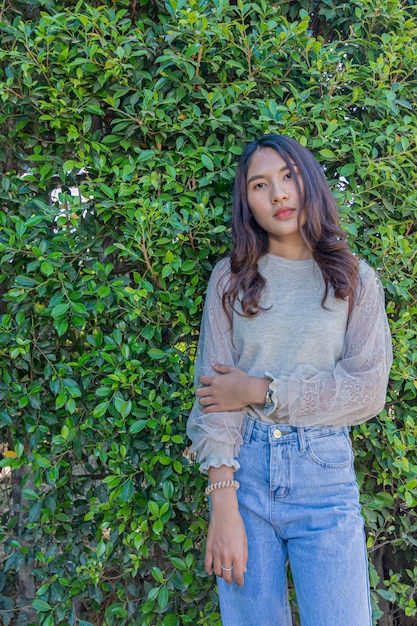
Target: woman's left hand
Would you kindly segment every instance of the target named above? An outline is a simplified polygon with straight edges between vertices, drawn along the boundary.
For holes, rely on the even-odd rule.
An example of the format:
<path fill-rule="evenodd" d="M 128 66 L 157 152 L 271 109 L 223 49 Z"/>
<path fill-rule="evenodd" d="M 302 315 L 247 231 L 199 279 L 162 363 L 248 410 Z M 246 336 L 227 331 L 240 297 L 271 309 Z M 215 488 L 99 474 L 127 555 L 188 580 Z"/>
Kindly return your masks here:
<path fill-rule="evenodd" d="M 203 408 L 203 413 L 219 412 L 240 410 L 249 405 L 249 404 L 262 403 L 269 384 L 267 379 L 253 377 L 248 375 L 240 369 L 234 366 L 230 366 L 215 364 L 211 367 L 220 375 L 208 376 L 201 376 L 199 382 L 204 386 L 196 390 L 196 394 L 200 399 L 200 404 Z"/>

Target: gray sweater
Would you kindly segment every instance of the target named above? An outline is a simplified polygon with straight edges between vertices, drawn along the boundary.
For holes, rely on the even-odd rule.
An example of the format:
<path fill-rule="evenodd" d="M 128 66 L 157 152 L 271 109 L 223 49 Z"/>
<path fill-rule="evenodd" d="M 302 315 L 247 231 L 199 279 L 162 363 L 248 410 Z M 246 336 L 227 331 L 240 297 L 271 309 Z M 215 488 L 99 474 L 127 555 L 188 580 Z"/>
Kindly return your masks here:
<path fill-rule="evenodd" d="M 229 259 L 220 260 L 213 271 L 207 293 L 195 366 L 195 383 L 202 374 L 213 375 L 212 364 L 236 365 L 252 376 L 271 378 L 273 406 L 265 411 L 262 405 L 249 406 L 240 411 L 203 414 L 197 398 L 188 421 L 187 430 L 202 471 L 224 464 L 239 468 L 235 457 L 241 444 L 245 418 L 248 413 L 265 422 L 285 422 L 294 426 L 351 425 L 360 423 L 378 414 L 385 404 L 386 389 L 392 358 L 391 340 L 385 310 L 383 289 L 374 271 L 363 261 L 359 262 L 360 274 L 353 307 L 348 320 L 348 302 L 337 298 L 331 289 L 323 309 L 321 302 L 324 291 L 324 282 L 319 268 L 314 260 L 295 261 L 268 254 L 259 260 L 259 269 L 267 281 L 260 305 L 266 308 L 253 318 L 244 318 L 235 311 L 231 325 L 221 305 L 221 296 L 230 274 Z"/>
<path fill-rule="evenodd" d="M 254 318 L 241 317 L 237 312 L 233 317 L 233 341 L 238 354 L 237 366 L 252 376 L 263 377 L 267 374 L 273 381 L 284 375 L 289 376 L 299 364 L 310 365 L 318 370 L 332 371 L 342 354 L 348 316 L 348 302 L 335 297 L 332 288 L 325 303 L 326 309 L 321 306 L 324 290 L 324 281 L 320 270 L 313 259 L 293 261 L 267 253 L 259 262 L 259 270 L 267 281 L 260 303 L 265 310 Z M 266 413 L 261 405 L 248 407 L 248 413 L 263 421 L 288 421 L 288 414 L 284 414 L 279 417 L 277 407 Z M 236 310 L 242 311 L 237 303 Z"/>

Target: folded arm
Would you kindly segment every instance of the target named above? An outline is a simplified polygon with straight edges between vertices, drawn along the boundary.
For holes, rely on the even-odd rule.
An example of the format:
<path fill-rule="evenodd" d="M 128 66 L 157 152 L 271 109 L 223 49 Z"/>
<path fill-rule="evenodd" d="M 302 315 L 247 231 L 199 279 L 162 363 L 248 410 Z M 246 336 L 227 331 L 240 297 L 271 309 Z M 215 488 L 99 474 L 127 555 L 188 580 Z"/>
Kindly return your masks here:
<path fill-rule="evenodd" d="M 187 433 L 192 442 L 191 452 L 195 453 L 202 472 L 207 472 L 210 466 L 218 468 L 225 465 L 238 470 L 240 464 L 234 459 L 242 442 L 242 432 L 246 413 L 243 409 L 245 404 L 232 410 L 221 409 L 214 411 L 212 408 L 207 412 L 200 403 L 200 397 L 197 397 L 187 423 Z M 233 344 L 231 323 L 223 309 L 221 299 L 222 289 L 229 276 L 229 261 L 225 260 L 217 264 L 209 281 L 202 321 L 195 365 L 195 386 L 200 387 L 200 377 L 218 375 L 212 365 L 216 363 L 232 366 L 237 362 L 237 355 Z"/>

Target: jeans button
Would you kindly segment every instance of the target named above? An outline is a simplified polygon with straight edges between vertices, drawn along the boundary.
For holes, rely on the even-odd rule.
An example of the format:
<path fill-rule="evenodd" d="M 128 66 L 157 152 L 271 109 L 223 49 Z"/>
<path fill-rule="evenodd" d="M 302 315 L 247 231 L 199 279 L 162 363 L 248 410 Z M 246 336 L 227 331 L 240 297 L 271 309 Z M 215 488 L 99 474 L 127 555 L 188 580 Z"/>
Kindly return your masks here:
<path fill-rule="evenodd" d="M 278 429 L 277 429 L 273 431 L 273 434 L 274 438 L 280 438 L 282 434 L 280 430 Z"/>

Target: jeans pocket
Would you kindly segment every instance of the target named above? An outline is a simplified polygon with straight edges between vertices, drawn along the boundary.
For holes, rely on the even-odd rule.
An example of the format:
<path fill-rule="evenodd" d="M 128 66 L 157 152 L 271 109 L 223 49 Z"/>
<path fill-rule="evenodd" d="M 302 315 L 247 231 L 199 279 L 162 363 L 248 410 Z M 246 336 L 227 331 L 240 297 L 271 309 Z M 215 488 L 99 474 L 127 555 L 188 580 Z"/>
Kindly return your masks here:
<path fill-rule="evenodd" d="M 244 441 L 241 445 L 239 449 L 238 453 L 235 458 L 239 463 L 241 467 L 245 467 L 248 461 L 254 453 L 253 452 L 253 448 L 256 447 L 257 442 L 253 441 L 247 441 L 249 442 Z"/>
<path fill-rule="evenodd" d="M 345 430 L 307 440 L 307 448 L 310 455 L 314 462 L 322 466 L 332 468 L 340 468 L 347 467 L 353 463 L 353 452 L 349 437 Z"/>

